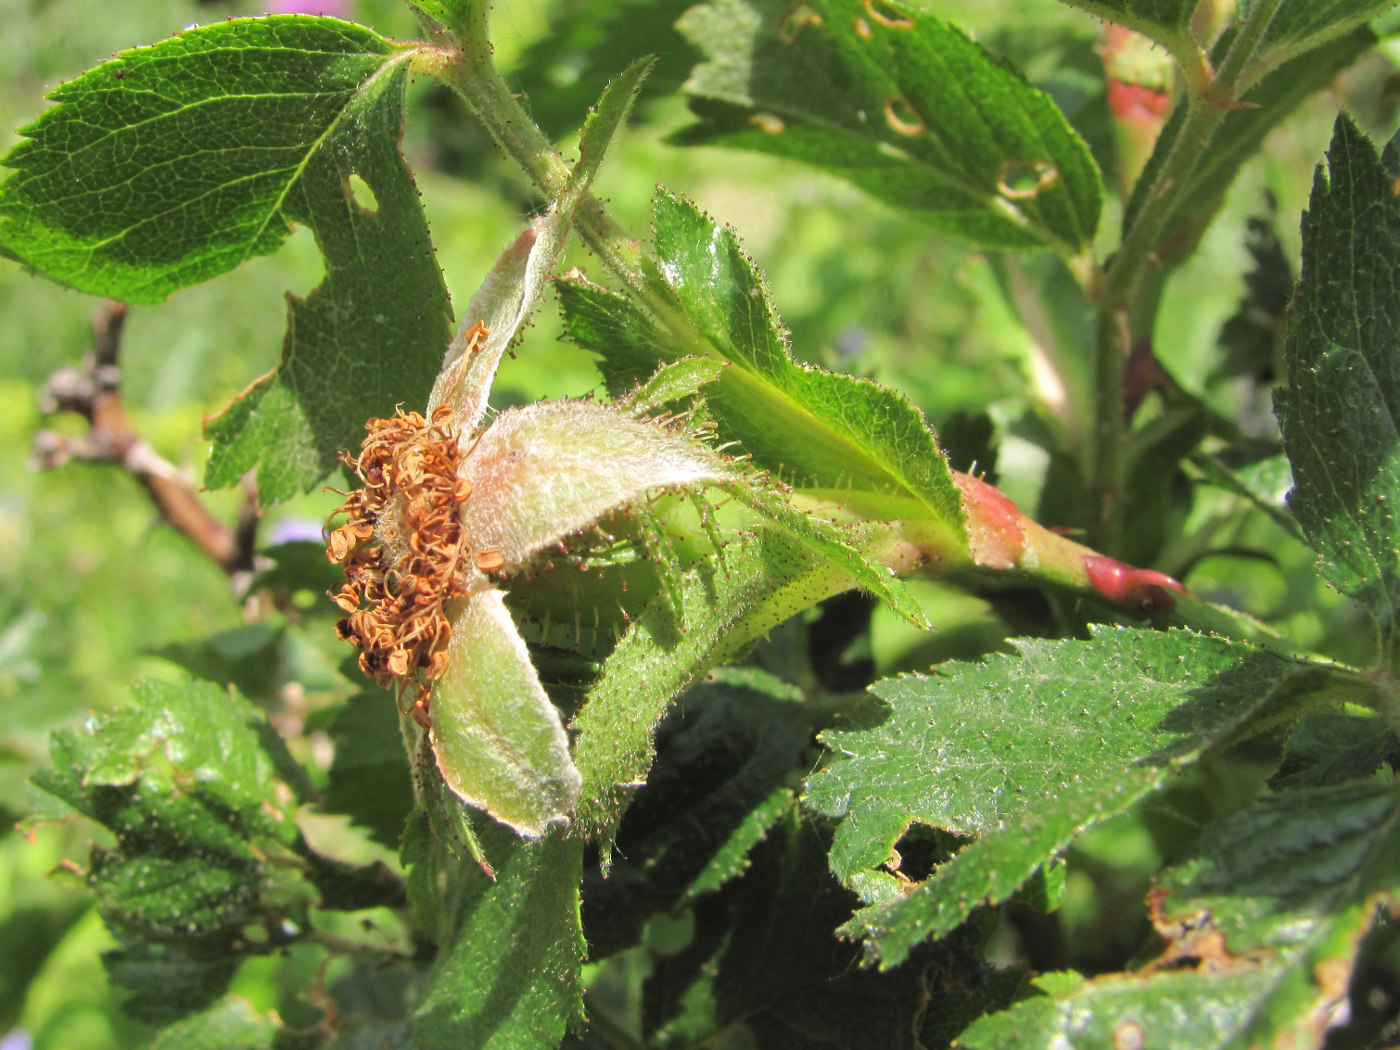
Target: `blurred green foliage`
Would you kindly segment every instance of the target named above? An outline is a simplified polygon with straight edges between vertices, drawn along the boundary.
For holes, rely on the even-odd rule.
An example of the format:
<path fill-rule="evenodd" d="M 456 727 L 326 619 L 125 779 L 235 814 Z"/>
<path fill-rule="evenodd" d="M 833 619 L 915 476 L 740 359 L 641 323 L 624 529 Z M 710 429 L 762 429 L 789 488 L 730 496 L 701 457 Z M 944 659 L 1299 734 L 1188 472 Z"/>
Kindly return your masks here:
<path fill-rule="evenodd" d="M 332 742 L 354 747 L 349 721 L 332 724 L 355 685 L 338 673 L 329 603 L 307 591 L 256 617 L 258 634 L 219 569 L 158 521 L 145 494 L 116 467 L 73 464 L 43 472 L 29 466 L 35 432 L 48 426 L 76 433 L 74 419 L 44 419 L 36 406 L 46 377 L 89 352 L 95 301 L 48 284 L 0 261 L 0 542 L 11 554 L 0 569 L 0 1028 L 23 1028 L 39 1050 L 150 1046 L 152 1032 L 121 1012 L 98 955 L 114 945 L 81 888 L 49 874 L 86 855 L 93 826 L 74 823 L 17 832 L 12 824 L 29 810 L 25 782 L 45 761 L 49 732 L 115 708 L 138 677 L 172 678 L 247 644 L 267 646 L 267 677 L 240 686 L 277 719 L 307 730 L 296 756 L 325 785 Z M 656 94 L 616 144 L 597 191 L 628 230 L 646 230 L 654 185 L 664 183 L 736 229 L 770 283 L 799 358 L 875 378 L 905 392 L 935 424 L 987 412 L 1002 438 L 996 463 L 1002 487 L 1027 509 L 1040 502 L 1046 455 L 1036 443 L 1034 342 L 1012 304 L 1037 263 L 988 256 L 935 236 L 842 182 L 768 157 L 665 146 L 664 137 L 690 120 L 678 98 Z M 307 293 L 323 276 L 314 243 L 303 229 L 283 251 L 131 315 L 122 349 L 122 392 L 139 431 L 163 456 L 198 478 L 207 452 L 200 419 L 277 362 L 285 325 L 284 292 Z M 1393 119 L 1393 99 L 1374 87 L 1390 70 L 1375 57 L 1285 122 L 1235 184 L 1200 250 L 1168 286 L 1155 339 L 1163 365 L 1221 414 L 1268 432 L 1268 408 L 1256 388 L 1215 374 L 1219 333 L 1246 295 L 1248 221 L 1266 215 L 1296 274 L 1299 245 L 1295 222 L 1340 104 L 1378 133 Z M 1356 611 L 1317 582 L 1310 552 L 1263 515 L 1233 516 L 1233 496 L 1201 488 L 1178 535 L 1210 534 L 1210 550 L 1177 539 L 1151 556 L 1200 591 L 1273 621 L 1303 646 L 1359 663 L 1369 656 Z M 412 84 L 404 150 L 415 172 L 453 301 L 463 304 L 532 206 L 527 186 L 443 88 Z M 260 11 L 254 2 L 14 0 L 0 34 L 0 126 L 8 135 L 38 112 L 42 92 L 122 48 L 153 41 L 189 24 Z M 1107 171 L 1114 164 L 1092 18 L 1044 0 L 927 1 L 918 6 L 966 25 L 986 46 L 1017 61 L 1063 108 Z M 1078 846 L 1055 964 L 1094 969 L 1105 918 L 1141 896 L 1149 873 L 1171 854 L 1157 799 L 1102 827 Z M 539 115 L 564 148 L 608 70 L 590 68 L 590 34 L 552 35 L 552 27 L 588 5 L 576 0 L 515 0 L 499 4 L 493 22 L 499 64 L 539 105 Z M 877 676 L 987 654 L 1018 630 L 1014 604 L 923 582 L 915 585 L 939 631 L 925 636 L 880 608 L 869 645 Z M 599 385 L 590 356 L 559 341 L 559 319 L 547 310 L 497 381 L 495 406 L 589 392 Z M 260 1012 L 285 1007 L 319 980 L 326 952 L 307 946 L 245 965 L 233 989 Z M 1172 820 L 1190 821 L 1224 780 L 1241 794 L 1257 789 L 1257 769 L 1199 771 L 1171 797 Z M 322 492 L 271 509 L 260 525 L 265 544 L 284 522 L 317 530 L 337 498 Z M 350 16 L 394 38 L 417 34 L 410 12 L 394 0 L 356 0 Z M 332 822 L 319 830 L 331 853 L 363 861 L 393 857 L 358 832 Z M 654 79 L 674 88 L 694 57 L 662 54 Z M 215 515 L 232 522 L 241 501 L 236 491 L 203 494 Z M 1136 927 L 1110 935 L 1126 955 L 1142 936 Z M 626 957 L 620 956 L 597 974 L 600 996 Z M 391 913 L 375 917 L 386 941 L 399 934 Z M 593 260 L 576 248 L 568 261 L 589 271 Z"/>

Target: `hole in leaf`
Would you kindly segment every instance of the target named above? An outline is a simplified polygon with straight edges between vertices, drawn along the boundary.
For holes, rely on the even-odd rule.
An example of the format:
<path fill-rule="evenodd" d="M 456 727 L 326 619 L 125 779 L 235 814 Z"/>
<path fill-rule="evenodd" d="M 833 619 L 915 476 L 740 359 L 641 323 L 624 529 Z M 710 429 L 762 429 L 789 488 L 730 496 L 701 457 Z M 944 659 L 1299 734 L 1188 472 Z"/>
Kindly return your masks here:
<path fill-rule="evenodd" d="M 913 20 L 900 12 L 891 5 L 881 0 L 864 0 L 864 8 L 871 17 L 886 27 L 900 29 L 914 29 L 914 24 Z"/>
<path fill-rule="evenodd" d="M 792 43 L 801 29 L 808 25 L 821 25 L 823 20 L 820 15 L 805 2 L 800 3 L 786 14 L 781 21 L 778 32 L 779 39 L 784 43 Z"/>
<path fill-rule="evenodd" d="M 1059 179 L 1059 171 L 1055 166 L 1043 161 L 1006 161 L 1000 168 L 997 180 L 998 192 L 1005 198 L 1014 200 L 1031 199 L 1056 185 Z"/>
<path fill-rule="evenodd" d="M 343 180 L 343 188 L 346 198 L 361 211 L 368 214 L 376 214 L 379 206 L 377 198 L 369 184 L 358 173 L 352 173 Z"/>
<path fill-rule="evenodd" d="M 936 867 L 951 858 L 968 840 L 943 830 L 914 823 L 896 843 L 894 855 L 887 866 L 891 873 L 911 883 L 920 883 L 928 879 Z"/>
<path fill-rule="evenodd" d="M 869 24 L 864 17 L 857 16 L 854 23 L 856 34 L 866 41 L 872 39 L 872 32 Z"/>
<path fill-rule="evenodd" d="M 760 112 L 751 116 L 749 122 L 761 130 L 770 134 L 778 134 L 785 130 L 785 122 L 775 114 L 764 112 Z"/>
<path fill-rule="evenodd" d="M 898 95 L 891 95 L 884 101 L 884 111 L 887 123 L 897 133 L 911 137 L 921 134 L 925 127 L 923 118 L 906 99 Z"/>

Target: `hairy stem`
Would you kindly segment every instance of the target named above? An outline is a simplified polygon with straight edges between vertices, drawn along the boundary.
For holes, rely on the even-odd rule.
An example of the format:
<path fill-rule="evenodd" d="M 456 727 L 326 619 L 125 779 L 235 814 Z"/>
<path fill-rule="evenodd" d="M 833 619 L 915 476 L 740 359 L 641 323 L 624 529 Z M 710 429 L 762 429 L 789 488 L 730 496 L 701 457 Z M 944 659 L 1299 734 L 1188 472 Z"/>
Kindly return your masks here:
<path fill-rule="evenodd" d="M 1120 549 L 1123 529 L 1126 450 L 1129 434 L 1123 407 L 1124 365 L 1136 341 L 1150 337 L 1155 311 L 1141 310 L 1139 300 L 1147 286 L 1161 282 L 1163 236 L 1193 203 L 1186 195 L 1195 174 L 1230 111 L 1237 108 L 1244 85 L 1240 82 L 1261 39 L 1283 0 L 1260 0 L 1239 28 L 1218 70 L 1186 76 L 1186 114 L 1169 150 L 1119 248 L 1103 273 L 1095 322 L 1094 429 L 1090 460 L 1095 516 L 1090 528 L 1093 546 L 1110 553 Z"/>

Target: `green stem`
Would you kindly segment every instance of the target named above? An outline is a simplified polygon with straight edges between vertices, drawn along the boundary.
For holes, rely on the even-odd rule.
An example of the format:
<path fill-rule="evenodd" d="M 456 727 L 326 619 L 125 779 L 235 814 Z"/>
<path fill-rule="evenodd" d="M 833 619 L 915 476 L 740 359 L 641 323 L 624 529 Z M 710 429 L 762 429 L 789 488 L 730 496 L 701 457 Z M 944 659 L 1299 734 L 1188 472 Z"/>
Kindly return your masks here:
<path fill-rule="evenodd" d="M 1198 71 L 1187 77 L 1186 113 L 1168 153 L 1120 247 L 1103 273 L 1095 324 L 1094 427 L 1090 463 L 1096 519 L 1090 525 L 1093 546 L 1110 554 L 1121 548 L 1124 515 L 1125 465 L 1129 432 L 1123 409 L 1124 366 L 1134 343 L 1151 334 L 1155 310 L 1143 310 L 1139 301 L 1146 288 L 1161 281 L 1163 237 L 1191 202 L 1187 196 L 1193 177 L 1229 112 L 1238 106 L 1240 78 L 1283 0 L 1260 0 L 1239 28 L 1223 61 L 1213 74 Z"/>
<path fill-rule="evenodd" d="M 458 37 L 458 50 L 439 54 L 437 61 L 421 61 L 420 68 L 435 75 L 455 90 L 487 129 L 499 146 L 521 166 L 541 194 L 552 201 L 561 195 L 570 177 L 570 168 L 506 86 L 492 61 L 485 4 L 480 18 L 468 24 L 471 30 Z M 635 291 L 642 292 L 645 286 L 641 270 L 641 244 L 622 229 L 597 200 L 589 196 L 579 206 L 574 223 L 586 244 L 610 270 Z"/>

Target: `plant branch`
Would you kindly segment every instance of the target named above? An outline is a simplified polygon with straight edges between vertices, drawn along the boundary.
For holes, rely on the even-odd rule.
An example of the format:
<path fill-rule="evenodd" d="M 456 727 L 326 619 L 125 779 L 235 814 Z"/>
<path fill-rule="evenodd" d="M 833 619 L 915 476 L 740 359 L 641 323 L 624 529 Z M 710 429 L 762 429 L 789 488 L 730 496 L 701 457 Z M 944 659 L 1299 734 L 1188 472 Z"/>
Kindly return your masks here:
<path fill-rule="evenodd" d="M 63 368 L 51 375 L 41 395 L 44 412 L 71 411 L 83 417 L 89 425 L 88 433 L 75 437 L 42 430 L 35 438 L 35 460 L 42 468 L 51 469 L 73 460 L 115 464 L 127 471 L 145 489 L 164 521 L 181 533 L 231 577 L 239 581 L 255 568 L 255 542 L 258 516 L 255 491 L 248 494 L 235 527 L 228 528 L 208 511 L 181 472 L 136 433 L 120 395 L 119 350 L 128 308 L 123 303 L 108 302 L 94 320 L 94 349 L 80 368 Z"/>
<path fill-rule="evenodd" d="M 569 166 L 510 91 L 494 67 L 489 40 L 488 12 L 484 11 L 466 27 L 471 31 L 459 35 L 456 50 L 425 49 L 415 63 L 416 67 L 439 78 L 459 94 L 501 148 L 519 164 L 542 195 L 552 201 L 562 196 L 572 175 Z M 649 306 L 660 306 L 648 295 L 641 267 L 642 251 L 640 242 L 628 235 L 597 199 L 587 195 L 576 211 L 575 226 L 584 242 L 620 280 L 646 300 Z"/>
<path fill-rule="evenodd" d="M 1184 71 L 1187 110 L 1179 130 L 1119 248 L 1103 272 L 1095 325 L 1094 408 L 1095 420 L 1090 463 L 1095 510 L 1090 536 L 1094 547 L 1111 553 L 1121 548 L 1128 423 L 1124 412 L 1123 369 L 1132 346 L 1140 339 L 1150 336 L 1156 310 L 1143 310 L 1138 300 L 1149 287 L 1161 285 L 1163 262 L 1159 254 L 1165 233 L 1192 203 L 1186 195 L 1195 174 L 1229 112 L 1240 107 L 1241 80 L 1260 41 L 1283 0 L 1260 0 L 1238 29 L 1218 69 Z"/>

